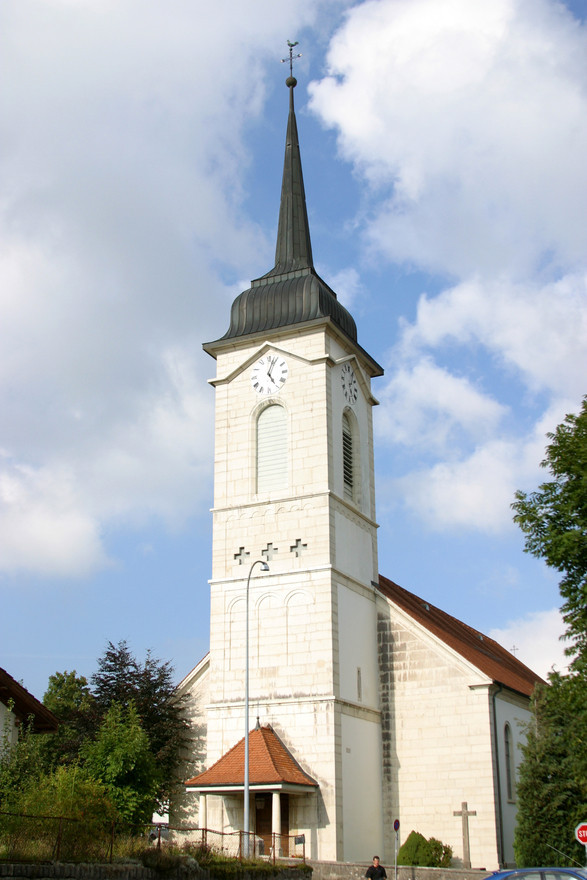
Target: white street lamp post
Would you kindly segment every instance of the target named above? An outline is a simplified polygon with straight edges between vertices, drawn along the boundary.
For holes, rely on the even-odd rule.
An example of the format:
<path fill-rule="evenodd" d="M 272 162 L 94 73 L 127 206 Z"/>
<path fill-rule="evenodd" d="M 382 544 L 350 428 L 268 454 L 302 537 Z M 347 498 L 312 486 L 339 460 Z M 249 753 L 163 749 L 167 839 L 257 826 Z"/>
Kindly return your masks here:
<path fill-rule="evenodd" d="M 245 667 L 245 755 L 244 778 L 244 816 L 245 848 L 245 856 L 249 857 L 249 826 L 250 822 L 249 813 L 249 592 L 251 576 L 254 568 L 257 564 L 261 566 L 261 571 L 269 571 L 269 565 L 263 560 L 255 560 L 250 567 L 247 580 L 246 591 L 245 630 L 246 630 L 245 647 L 246 658 Z"/>

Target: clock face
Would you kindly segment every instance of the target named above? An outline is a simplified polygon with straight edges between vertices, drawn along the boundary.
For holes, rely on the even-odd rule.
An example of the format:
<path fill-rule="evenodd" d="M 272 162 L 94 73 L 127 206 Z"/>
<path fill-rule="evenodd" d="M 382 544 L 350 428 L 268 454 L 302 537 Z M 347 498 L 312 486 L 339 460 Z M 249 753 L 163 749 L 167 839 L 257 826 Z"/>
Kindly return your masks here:
<path fill-rule="evenodd" d="M 352 404 L 356 402 L 358 395 L 358 386 L 355 374 L 350 364 L 346 363 L 342 366 L 341 373 L 341 383 L 345 399 Z"/>
<path fill-rule="evenodd" d="M 278 392 L 284 384 L 288 375 L 288 368 L 286 360 L 278 355 L 269 353 L 259 359 L 253 367 L 251 375 L 251 380 L 253 388 L 257 393 L 266 395 Z"/>

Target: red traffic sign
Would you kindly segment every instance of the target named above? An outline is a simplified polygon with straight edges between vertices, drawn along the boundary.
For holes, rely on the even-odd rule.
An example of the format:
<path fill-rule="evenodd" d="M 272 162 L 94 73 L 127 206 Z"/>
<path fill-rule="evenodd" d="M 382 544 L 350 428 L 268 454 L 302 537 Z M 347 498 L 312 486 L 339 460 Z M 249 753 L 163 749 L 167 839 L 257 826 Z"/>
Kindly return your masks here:
<path fill-rule="evenodd" d="M 583 844 L 587 846 L 587 822 L 581 822 L 575 829 L 575 836 L 578 841 Z"/>

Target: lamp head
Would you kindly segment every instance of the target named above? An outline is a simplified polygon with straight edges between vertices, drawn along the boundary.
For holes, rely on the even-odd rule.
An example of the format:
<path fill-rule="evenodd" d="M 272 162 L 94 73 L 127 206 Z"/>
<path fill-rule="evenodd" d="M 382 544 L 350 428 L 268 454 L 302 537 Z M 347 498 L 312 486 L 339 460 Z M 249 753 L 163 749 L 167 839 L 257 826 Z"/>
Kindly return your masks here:
<path fill-rule="evenodd" d="M 263 562 L 261 566 L 261 570 L 264 571 L 270 571 L 269 566 L 267 562 Z"/>

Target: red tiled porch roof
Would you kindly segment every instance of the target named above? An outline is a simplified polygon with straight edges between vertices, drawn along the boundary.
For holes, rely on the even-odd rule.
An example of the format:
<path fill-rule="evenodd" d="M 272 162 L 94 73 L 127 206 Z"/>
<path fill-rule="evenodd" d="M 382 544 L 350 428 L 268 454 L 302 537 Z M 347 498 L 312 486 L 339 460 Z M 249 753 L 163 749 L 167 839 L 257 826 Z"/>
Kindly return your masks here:
<path fill-rule="evenodd" d="M 277 785 L 281 784 L 311 786 L 317 787 L 318 783 L 303 770 L 274 731 L 270 725 L 254 729 L 249 734 L 249 785 Z M 184 782 L 185 786 L 210 787 L 244 785 L 245 737 L 240 741 L 207 770 Z"/>
<path fill-rule="evenodd" d="M 515 656 L 492 639 L 398 585 L 380 574 L 379 579 L 379 590 L 388 599 L 495 682 L 525 696 L 530 696 L 537 683 L 544 683 L 542 679 L 520 661 Z"/>

